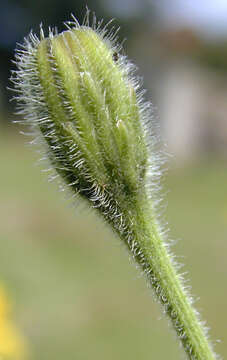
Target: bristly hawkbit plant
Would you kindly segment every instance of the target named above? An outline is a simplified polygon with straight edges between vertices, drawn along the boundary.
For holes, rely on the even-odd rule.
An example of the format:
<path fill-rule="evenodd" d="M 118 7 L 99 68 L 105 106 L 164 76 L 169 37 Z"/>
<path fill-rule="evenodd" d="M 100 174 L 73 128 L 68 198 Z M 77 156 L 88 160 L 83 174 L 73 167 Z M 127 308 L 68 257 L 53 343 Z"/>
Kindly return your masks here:
<path fill-rule="evenodd" d="M 75 20 L 66 24 L 68 29 L 60 34 L 49 29 L 49 36 L 45 37 L 41 26 L 40 38 L 31 33 L 24 43 L 16 52 L 17 71 L 12 76 L 19 104 L 19 112 L 24 115 L 25 120 L 35 132 L 39 131 L 45 141 L 49 159 L 56 171 L 62 178 L 73 194 L 78 194 L 95 208 L 125 244 L 151 284 L 155 294 L 172 323 L 189 359 L 200 360 L 211 360 L 217 358 L 208 341 L 205 327 L 201 323 L 183 284 L 164 242 L 164 234 L 157 219 L 153 194 L 156 187 L 156 179 L 159 175 L 161 158 L 156 153 L 156 135 L 152 135 L 151 106 L 143 100 L 143 93 L 140 89 L 139 79 L 134 75 L 135 67 L 120 52 L 120 47 L 116 42 L 116 33 L 93 20 L 93 25 L 89 27 L 89 13 L 82 26 Z"/>

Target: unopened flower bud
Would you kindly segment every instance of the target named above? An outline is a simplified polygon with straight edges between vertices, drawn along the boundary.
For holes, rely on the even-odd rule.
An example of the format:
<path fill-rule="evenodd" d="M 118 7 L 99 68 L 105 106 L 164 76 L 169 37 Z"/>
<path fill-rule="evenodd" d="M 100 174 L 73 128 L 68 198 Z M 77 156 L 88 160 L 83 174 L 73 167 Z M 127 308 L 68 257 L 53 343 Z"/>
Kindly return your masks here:
<path fill-rule="evenodd" d="M 15 80 L 16 87 L 19 92 L 18 100 L 22 105 L 27 122 L 40 130 L 48 146 L 48 154 L 54 167 L 73 191 L 77 193 L 97 207 L 108 221 L 115 219 L 115 228 L 119 231 L 125 221 L 123 214 L 129 210 L 129 204 L 133 204 L 141 194 L 141 188 L 145 189 L 146 174 L 148 166 L 146 139 L 143 124 L 143 111 L 140 101 L 140 96 L 137 91 L 138 85 L 135 79 L 130 75 L 132 66 L 123 55 L 118 54 L 118 50 L 105 33 L 86 26 L 77 25 L 59 35 L 51 32 L 46 39 L 41 29 L 40 40 L 32 34 L 26 41 L 25 48 L 17 51 L 17 65 L 18 69 Z"/>

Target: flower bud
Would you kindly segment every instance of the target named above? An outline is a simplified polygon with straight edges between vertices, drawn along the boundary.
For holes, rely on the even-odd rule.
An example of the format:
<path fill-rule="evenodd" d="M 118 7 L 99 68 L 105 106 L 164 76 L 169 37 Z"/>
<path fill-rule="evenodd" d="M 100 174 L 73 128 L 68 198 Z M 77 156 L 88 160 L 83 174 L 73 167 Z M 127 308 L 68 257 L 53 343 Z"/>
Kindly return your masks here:
<path fill-rule="evenodd" d="M 130 204 L 134 205 L 144 188 L 148 164 L 147 149 L 143 124 L 144 116 L 140 96 L 137 92 L 138 83 L 131 75 L 132 66 L 125 57 L 119 54 L 119 50 L 105 33 L 86 26 L 77 25 L 55 36 L 52 31 L 46 39 L 41 29 L 40 40 L 32 34 L 28 38 L 23 49 L 16 52 L 18 70 L 14 81 L 19 92 L 18 99 L 22 106 L 26 120 L 32 127 L 39 128 L 48 146 L 48 152 L 52 165 L 74 192 L 78 193 L 101 211 L 102 215 L 109 221 L 116 219 L 115 227 L 118 231 L 123 223 L 122 214 L 129 210 Z"/>
<path fill-rule="evenodd" d="M 143 102 L 137 79 L 132 76 L 133 67 L 124 56 L 119 54 L 119 49 L 115 44 L 113 37 L 99 27 L 80 26 L 76 21 L 74 26 L 59 35 L 51 32 L 46 39 L 41 29 L 40 39 L 31 34 L 21 49 L 17 51 L 16 62 L 18 68 L 13 79 L 21 106 L 21 112 L 33 129 L 39 130 L 47 145 L 48 154 L 53 166 L 72 190 L 97 209 L 124 242 L 152 286 L 156 295 L 170 319 L 190 359 L 203 360 L 212 360 L 216 358 L 208 341 L 204 330 L 179 277 L 173 265 L 169 254 L 163 242 L 163 233 L 160 228 L 154 209 L 154 197 L 150 197 L 148 185 L 152 184 L 148 177 L 154 181 L 159 174 L 160 159 L 154 151 L 158 136 L 152 138 L 152 151 L 148 147 L 146 122 L 151 123 L 149 105 Z"/>

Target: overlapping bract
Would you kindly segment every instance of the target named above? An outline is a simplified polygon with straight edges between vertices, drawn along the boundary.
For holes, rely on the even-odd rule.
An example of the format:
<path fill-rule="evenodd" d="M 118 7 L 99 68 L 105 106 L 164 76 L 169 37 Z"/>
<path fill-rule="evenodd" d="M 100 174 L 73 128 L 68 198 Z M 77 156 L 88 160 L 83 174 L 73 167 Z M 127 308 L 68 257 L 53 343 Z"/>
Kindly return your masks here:
<path fill-rule="evenodd" d="M 17 63 L 18 69 L 15 80 L 16 86 L 20 93 L 19 97 L 25 117 L 31 125 L 39 128 L 48 145 L 48 153 L 54 167 L 75 192 L 79 193 L 82 197 L 92 202 L 108 220 L 120 218 L 116 227 L 120 228 L 119 223 L 123 224 L 122 215 L 128 208 L 128 204 L 134 202 L 144 187 L 148 164 L 146 140 L 143 125 L 144 108 L 140 104 L 140 96 L 137 92 L 138 84 L 134 78 L 130 75 L 133 67 L 122 55 L 116 55 L 117 48 L 104 33 L 96 31 L 86 26 L 77 26 L 58 35 L 50 32 L 49 37 L 45 39 L 42 30 L 40 40 L 35 36 L 31 34 L 25 45 L 25 49 L 17 51 Z"/>

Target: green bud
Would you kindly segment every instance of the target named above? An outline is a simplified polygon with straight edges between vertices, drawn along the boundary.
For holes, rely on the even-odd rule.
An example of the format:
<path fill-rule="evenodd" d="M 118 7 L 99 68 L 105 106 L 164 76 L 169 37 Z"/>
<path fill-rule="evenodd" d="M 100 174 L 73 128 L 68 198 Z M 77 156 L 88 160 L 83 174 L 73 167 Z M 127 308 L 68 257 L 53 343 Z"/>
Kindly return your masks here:
<path fill-rule="evenodd" d="M 108 35 L 106 28 L 81 26 L 76 22 L 60 35 L 50 32 L 46 39 L 41 28 L 40 38 L 32 34 L 26 39 L 24 45 L 16 52 L 16 64 L 18 69 L 13 77 L 21 112 L 27 122 L 36 133 L 40 133 L 46 145 L 48 156 L 54 168 L 74 194 L 78 194 L 99 212 L 124 242 L 146 276 L 165 312 L 170 318 L 178 336 L 189 358 L 195 360 L 214 360 L 216 357 L 206 337 L 206 332 L 198 319 L 197 313 L 192 306 L 190 298 L 184 288 L 181 278 L 177 273 L 163 240 L 164 234 L 160 227 L 155 211 L 154 184 L 159 176 L 160 156 L 156 155 L 157 136 L 150 136 L 151 129 L 146 124 L 151 124 L 151 116 L 150 105 L 143 101 L 143 94 L 140 90 L 138 79 L 133 75 L 135 68 L 120 52 L 112 33 Z"/>
<path fill-rule="evenodd" d="M 148 167 L 148 157 L 147 142 L 143 123 L 146 112 L 141 104 L 141 96 L 138 92 L 138 81 L 131 75 L 133 67 L 124 56 L 119 54 L 119 49 L 105 31 L 98 31 L 87 26 L 75 25 L 67 31 L 54 35 L 50 32 L 48 38 L 44 38 L 43 29 L 39 39 L 31 33 L 25 44 L 25 49 L 17 51 L 17 63 L 18 69 L 15 81 L 20 94 L 18 99 L 22 104 L 23 112 L 28 123 L 40 130 L 48 146 L 48 154 L 53 166 L 74 192 L 78 193 L 100 211 L 103 216 L 109 221 L 115 219 L 114 226 L 115 230 L 120 231 L 125 220 L 123 214 L 129 210 L 129 205 L 133 206 L 144 191 Z"/>

